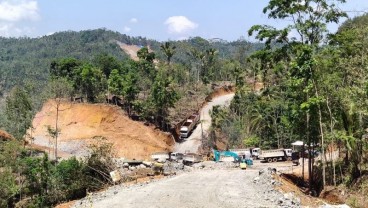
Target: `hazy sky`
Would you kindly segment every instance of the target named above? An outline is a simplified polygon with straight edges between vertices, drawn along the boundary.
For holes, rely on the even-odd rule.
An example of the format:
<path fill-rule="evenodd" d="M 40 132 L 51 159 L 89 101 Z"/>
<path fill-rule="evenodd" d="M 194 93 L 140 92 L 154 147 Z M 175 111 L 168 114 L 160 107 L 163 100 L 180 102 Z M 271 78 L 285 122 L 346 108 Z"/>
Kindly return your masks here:
<path fill-rule="evenodd" d="M 282 27 L 286 22 L 270 20 L 262 12 L 262 8 L 267 5 L 268 0 L 144 0 L 27 0 L 0 0 L 0 36 L 24 36 L 37 37 L 60 31 L 72 30 L 77 31 L 91 29 L 104 28 L 134 36 L 142 36 L 163 41 L 168 39 L 173 40 L 196 36 L 207 38 L 221 38 L 227 40 L 235 40 L 243 36 L 247 38 L 247 31 L 253 24 L 267 24 Z M 340 6 L 344 11 L 349 11 L 349 15 L 356 15 L 368 10 L 368 0 L 348 0 L 346 4 Z M 336 30 L 337 26 L 330 25 L 330 30 Z"/>

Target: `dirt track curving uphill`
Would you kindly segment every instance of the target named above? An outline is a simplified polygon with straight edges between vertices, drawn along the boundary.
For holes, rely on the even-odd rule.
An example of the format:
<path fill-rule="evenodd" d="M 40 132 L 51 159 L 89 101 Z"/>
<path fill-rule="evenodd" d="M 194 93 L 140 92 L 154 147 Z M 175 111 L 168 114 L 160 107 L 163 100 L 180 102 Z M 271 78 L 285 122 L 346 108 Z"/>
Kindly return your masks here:
<path fill-rule="evenodd" d="M 211 120 L 210 111 L 212 110 L 213 106 L 219 105 L 224 106 L 229 105 L 234 96 L 234 92 L 230 94 L 222 95 L 215 98 L 214 98 L 204 106 L 200 112 L 201 122 L 197 126 L 197 128 L 193 131 L 191 135 L 182 142 L 181 143 L 177 143 L 175 147 L 175 151 L 183 153 L 188 152 L 196 153 L 201 144 L 202 133 L 204 137 L 205 136 L 207 135 L 211 125 Z"/>

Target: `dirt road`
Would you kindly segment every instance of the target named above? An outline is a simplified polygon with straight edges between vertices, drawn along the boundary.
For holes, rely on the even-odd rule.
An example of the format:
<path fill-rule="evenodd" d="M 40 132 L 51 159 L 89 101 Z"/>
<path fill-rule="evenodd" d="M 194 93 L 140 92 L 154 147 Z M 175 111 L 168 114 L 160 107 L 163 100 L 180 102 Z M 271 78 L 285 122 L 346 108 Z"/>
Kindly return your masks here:
<path fill-rule="evenodd" d="M 190 136 L 182 142 L 181 143 L 177 143 L 175 147 L 175 151 L 178 152 L 184 153 L 187 151 L 194 153 L 195 153 L 199 150 L 198 149 L 201 144 L 202 133 L 203 131 L 203 137 L 207 135 L 211 125 L 211 119 L 210 112 L 214 106 L 218 105 L 223 106 L 229 105 L 234 96 L 234 94 L 229 94 L 221 96 L 215 98 L 204 107 L 202 109 L 200 113 L 201 121 L 200 123 Z"/>
<path fill-rule="evenodd" d="M 143 207 L 152 208 L 178 208 L 182 207 L 189 208 L 198 208 L 196 207 L 207 208 L 220 207 L 227 208 L 250 207 L 277 207 L 277 200 L 270 200 L 274 197 L 274 193 L 270 193 L 259 185 L 253 182 L 253 179 L 258 176 L 258 170 L 252 170 L 227 169 L 223 170 L 198 170 L 180 175 L 175 177 L 151 183 L 141 186 L 135 186 L 120 188 L 114 192 L 101 197 L 92 197 L 92 201 L 81 203 L 77 203 L 77 207 L 93 206 L 95 208 L 116 208 L 139 208 Z"/>

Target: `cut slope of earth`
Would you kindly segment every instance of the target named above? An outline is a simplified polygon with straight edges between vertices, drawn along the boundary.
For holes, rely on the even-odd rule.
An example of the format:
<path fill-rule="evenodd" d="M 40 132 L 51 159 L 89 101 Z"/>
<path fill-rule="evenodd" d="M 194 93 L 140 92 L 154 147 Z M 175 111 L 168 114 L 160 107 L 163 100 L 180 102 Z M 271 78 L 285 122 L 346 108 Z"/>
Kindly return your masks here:
<path fill-rule="evenodd" d="M 148 158 L 151 153 L 161 151 L 170 151 L 174 144 L 172 137 L 165 133 L 156 130 L 151 127 L 145 125 L 141 122 L 134 121 L 128 118 L 125 114 L 119 107 L 111 105 L 99 104 L 71 103 L 62 103 L 60 107 L 58 124 L 60 131 L 58 146 L 60 151 L 66 153 L 79 156 L 84 154 L 83 149 L 95 137 L 104 137 L 110 142 L 114 144 L 118 156 L 133 159 L 141 159 Z M 34 138 L 33 143 L 39 146 L 50 147 L 49 143 L 50 137 L 47 130 L 47 126 L 55 127 L 56 117 L 56 113 L 55 102 L 49 101 L 43 105 L 42 109 L 35 117 L 33 123 L 34 131 L 31 133 Z"/>
<path fill-rule="evenodd" d="M 124 50 L 124 52 L 126 52 L 131 58 L 132 59 L 136 61 L 138 60 L 137 53 L 141 48 L 138 46 L 134 45 L 130 45 L 117 41 L 117 43 L 120 47 L 120 48 Z"/>

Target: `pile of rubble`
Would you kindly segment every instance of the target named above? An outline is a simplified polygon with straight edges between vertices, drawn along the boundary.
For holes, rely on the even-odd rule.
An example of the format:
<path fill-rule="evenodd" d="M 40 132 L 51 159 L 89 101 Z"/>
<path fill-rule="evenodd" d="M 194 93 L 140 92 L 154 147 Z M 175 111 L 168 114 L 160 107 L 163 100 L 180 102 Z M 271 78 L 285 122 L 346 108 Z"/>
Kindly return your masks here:
<path fill-rule="evenodd" d="M 239 168 L 239 163 L 235 163 L 230 161 L 228 162 L 224 162 L 204 161 L 199 163 L 189 164 L 184 164 L 182 160 L 172 161 L 169 160 L 152 162 L 150 161 L 138 161 L 132 160 L 116 159 L 115 162 L 122 176 L 126 176 L 127 177 L 140 175 L 137 177 L 151 176 L 161 174 L 165 176 L 169 176 L 179 174 L 185 172 L 189 172 L 197 170 L 211 170 Z"/>
<path fill-rule="evenodd" d="M 268 200 L 272 202 L 277 202 L 278 206 L 282 208 L 290 208 L 301 207 L 301 203 L 300 198 L 299 198 L 292 192 L 287 193 L 283 194 L 276 190 L 275 187 L 283 184 L 279 181 L 275 180 L 273 176 L 275 174 L 277 174 L 277 170 L 274 168 L 268 168 L 259 171 L 259 176 L 258 176 L 253 179 L 253 183 L 255 183 L 259 186 L 261 186 L 264 188 L 261 190 L 265 190 L 263 194 L 266 198 L 266 200 Z"/>

